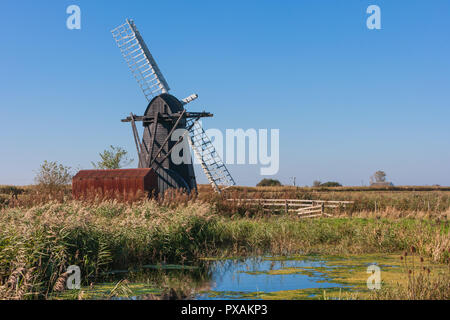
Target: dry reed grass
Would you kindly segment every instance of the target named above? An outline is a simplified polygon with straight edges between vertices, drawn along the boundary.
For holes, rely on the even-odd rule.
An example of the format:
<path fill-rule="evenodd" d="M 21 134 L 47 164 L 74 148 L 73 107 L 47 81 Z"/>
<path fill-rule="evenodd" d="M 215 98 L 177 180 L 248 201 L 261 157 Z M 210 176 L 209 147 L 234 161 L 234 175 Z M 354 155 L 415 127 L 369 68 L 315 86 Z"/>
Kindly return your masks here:
<path fill-rule="evenodd" d="M 395 287 L 387 287 L 379 291 L 372 292 L 368 299 L 383 300 L 450 300 L 450 264 L 447 257 L 448 269 L 438 274 L 432 274 L 432 270 L 424 265 L 424 259 L 419 256 L 415 247 L 411 246 L 410 250 L 404 252 L 400 258 L 402 262 L 402 271 L 405 275 L 406 273 L 407 281 L 406 285 L 397 284 Z"/>
<path fill-rule="evenodd" d="M 436 261 L 447 262 L 450 245 L 448 226 L 441 222 L 413 219 L 379 219 L 343 218 L 333 219 L 299 220 L 291 216 L 265 216 L 248 218 L 237 216 L 221 215 L 211 205 L 200 200 L 187 200 L 183 194 L 174 194 L 173 198 L 182 197 L 187 203 L 176 206 L 167 198 L 161 201 L 149 200 L 129 204 L 116 201 L 105 201 L 101 203 L 88 203 L 74 201 L 63 203 L 53 202 L 30 208 L 11 208 L 0 210 L 0 297 L 9 299 L 44 298 L 51 292 L 60 290 L 65 278 L 66 267 L 77 264 L 82 269 L 83 281 L 88 283 L 102 272 L 115 268 L 127 268 L 131 265 L 139 265 L 159 262 L 182 263 L 211 255 L 231 256 L 268 253 L 284 255 L 292 253 L 310 253 L 314 252 L 340 254 L 352 253 L 395 252 L 414 245 L 420 254 L 432 257 Z"/>
<path fill-rule="evenodd" d="M 151 195 L 160 204 L 165 206 L 169 205 L 173 207 L 179 204 L 184 204 L 195 199 L 210 203 L 217 207 L 218 211 L 224 214 L 254 215 L 262 212 L 259 207 L 227 202 L 226 199 L 292 199 L 315 200 L 345 200 L 354 201 L 354 204 L 339 208 L 333 212 L 340 215 L 357 216 L 373 215 L 384 216 L 390 213 L 393 218 L 416 217 L 447 219 L 450 217 L 450 189 L 446 187 L 384 187 L 380 188 L 364 187 L 309 188 L 287 187 L 234 187 L 226 190 L 222 196 L 215 194 L 209 185 L 198 185 L 198 194 L 194 193 L 189 195 L 179 190 L 169 190 L 163 195 L 158 197 Z M 30 207 L 52 201 L 64 202 L 72 200 L 71 190 L 70 186 L 50 190 L 36 186 L 19 187 L 5 186 L 0 186 L 0 207 Z M 98 203 L 110 199 L 115 199 L 121 202 L 137 202 L 149 196 L 143 193 L 131 194 L 118 194 L 106 193 L 90 190 L 82 200 L 91 203 Z"/>

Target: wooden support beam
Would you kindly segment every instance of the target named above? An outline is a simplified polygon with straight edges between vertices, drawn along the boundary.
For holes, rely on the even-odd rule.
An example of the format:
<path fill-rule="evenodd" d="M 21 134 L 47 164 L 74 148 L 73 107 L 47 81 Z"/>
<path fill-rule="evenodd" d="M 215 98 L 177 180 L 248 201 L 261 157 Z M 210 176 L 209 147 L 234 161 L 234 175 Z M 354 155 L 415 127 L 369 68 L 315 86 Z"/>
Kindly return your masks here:
<path fill-rule="evenodd" d="M 185 108 L 174 125 L 164 141 L 157 152 L 155 158 L 152 159 L 149 166 L 150 168 L 155 160 L 156 162 L 156 158 L 157 158 L 164 147 L 168 142 L 176 128 L 183 117 L 186 111 Z"/>
<path fill-rule="evenodd" d="M 134 116 L 131 112 L 130 114 L 131 120 L 131 124 L 134 138 L 137 150 L 139 161 L 139 167 L 142 168 L 144 164 L 142 158 L 142 145 L 140 141 L 139 135 L 136 127 L 134 119 Z"/>
<path fill-rule="evenodd" d="M 209 117 L 213 117 L 213 114 L 212 114 L 208 112 L 187 112 L 183 111 L 183 112 L 179 112 L 171 114 L 159 114 L 159 118 L 166 121 L 176 121 L 182 113 L 185 112 L 184 116 L 187 118 L 194 118 Z M 154 119 L 154 115 L 138 116 L 134 115 L 134 121 L 151 121 Z M 120 120 L 123 122 L 129 122 L 131 121 L 131 117 L 127 117 L 127 118 Z"/>
<path fill-rule="evenodd" d="M 145 150 L 145 167 L 146 165 L 146 168 L 150 161 L 151 155 L 149 152 L 149 147 L 146 142 L 144 138 L 143 141 L 143 148 L 144 146 L 143 153 Z M 147 133 L 148 131 L 148 136 L 149 136 L 151 140 L 153 136 L 150 130 L 149 126 L 145 126 L 144 129 L 144 136 L 146 131 Z"/>
<path fill-rule="evenodd" d="M 154 118 L 155 120 L 153 124 L 154 124 L 153 134 L 151 138 L 150 150 L 148 151 L 149 157 L 147 160 L 147 163 L 146 163 L 148 167 L 151 167 L 152 160 L 153 154 L 153 149 L 156 135 L 158 123 L 159 116 L 159 112 L 156 112 Z"/>

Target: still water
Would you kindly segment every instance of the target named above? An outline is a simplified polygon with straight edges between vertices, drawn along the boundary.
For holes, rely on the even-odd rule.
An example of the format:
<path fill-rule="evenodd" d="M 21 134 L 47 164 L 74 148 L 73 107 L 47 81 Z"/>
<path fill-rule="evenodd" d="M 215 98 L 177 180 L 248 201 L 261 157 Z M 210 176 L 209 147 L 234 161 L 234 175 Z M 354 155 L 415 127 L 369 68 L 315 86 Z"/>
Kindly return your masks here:
<path fill-rule="evenodd" d="M 195 299 L 239 299 L 246 298 L 257 299 L 262 293 L 277 292 L 302 289 L 323 288 L 332 288 L 341 287 L 341 284 L 335 283 L 323 273 L 317 270 L 329 267 L 322 261 L 294 260 L 286 260 L 278 261 L 277 258 L 250 258 L 243 260 L 233 260 L 217 261 L 212 264 L 212 273 L 210 283 L 210 290 L 196 294 Z M 310 274 L 302 274 L 301 271 L 307 268 L 312 270 Z"/>
<path fill-rule="evenodd" d="M 151 299 L 196 299 L 200 300 L 221 299 L 323 299 L 328 292 L 327 298 L 340 298 L 341 292 L 359 292 L 366 291 L 367 267 L 371 264 L 378 264 L 385 271 L 396 272 L 399 267 L 395 257 L 377 256 L 367 256 L 338 257 L 334 256 L 311 256 L 275 257 L 265 256 L 237 259 L 206 259 L 191 265 L 144 265 L 137 269 L 111 271 L 105 274 L 101 280 L 76 292 L 68 293 L 59 298 L 67 298 L 98 299 L 130 299 L 134 300 Z"/>

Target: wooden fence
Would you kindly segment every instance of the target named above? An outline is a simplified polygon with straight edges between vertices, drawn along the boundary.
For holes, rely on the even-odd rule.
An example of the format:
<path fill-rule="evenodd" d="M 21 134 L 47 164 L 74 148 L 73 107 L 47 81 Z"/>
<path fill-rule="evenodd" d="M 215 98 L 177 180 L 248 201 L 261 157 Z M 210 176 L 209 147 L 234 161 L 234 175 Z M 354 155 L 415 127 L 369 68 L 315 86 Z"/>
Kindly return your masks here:
<path fill-rule="evenodd" d="M 353 201 L 335 201 L 313 200 L 282 199 L 227 199 L 229 201 L 246 204 L 254 206 L 261 206 L 264 211 L 280 211 L 288 213 L 296 213 L 302 218 L 309 218 L 321 216 L 332 216 L 324 210 L 327 209 L 333 209 L 345 207 L 348 204 L 353 204 Z"/>

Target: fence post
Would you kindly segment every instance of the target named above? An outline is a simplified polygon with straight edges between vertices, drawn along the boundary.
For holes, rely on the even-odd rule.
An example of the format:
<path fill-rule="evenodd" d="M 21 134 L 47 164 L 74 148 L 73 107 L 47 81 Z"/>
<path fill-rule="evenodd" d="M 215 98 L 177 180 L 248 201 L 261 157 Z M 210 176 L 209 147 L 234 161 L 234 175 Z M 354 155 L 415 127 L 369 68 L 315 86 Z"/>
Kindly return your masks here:
<path fill-rule="evenodd" d="M 323 202 L 321 205 L 321 214 L 324 215 L 324 209 L 325 205 Z"/>
<path fill-rule="evenodd" d="M 288 200 L 286 198 L 285 203 L 285 211 L 287 215 L 289 213 L 288 209 L 289 210 L 288 204 Z"/>

